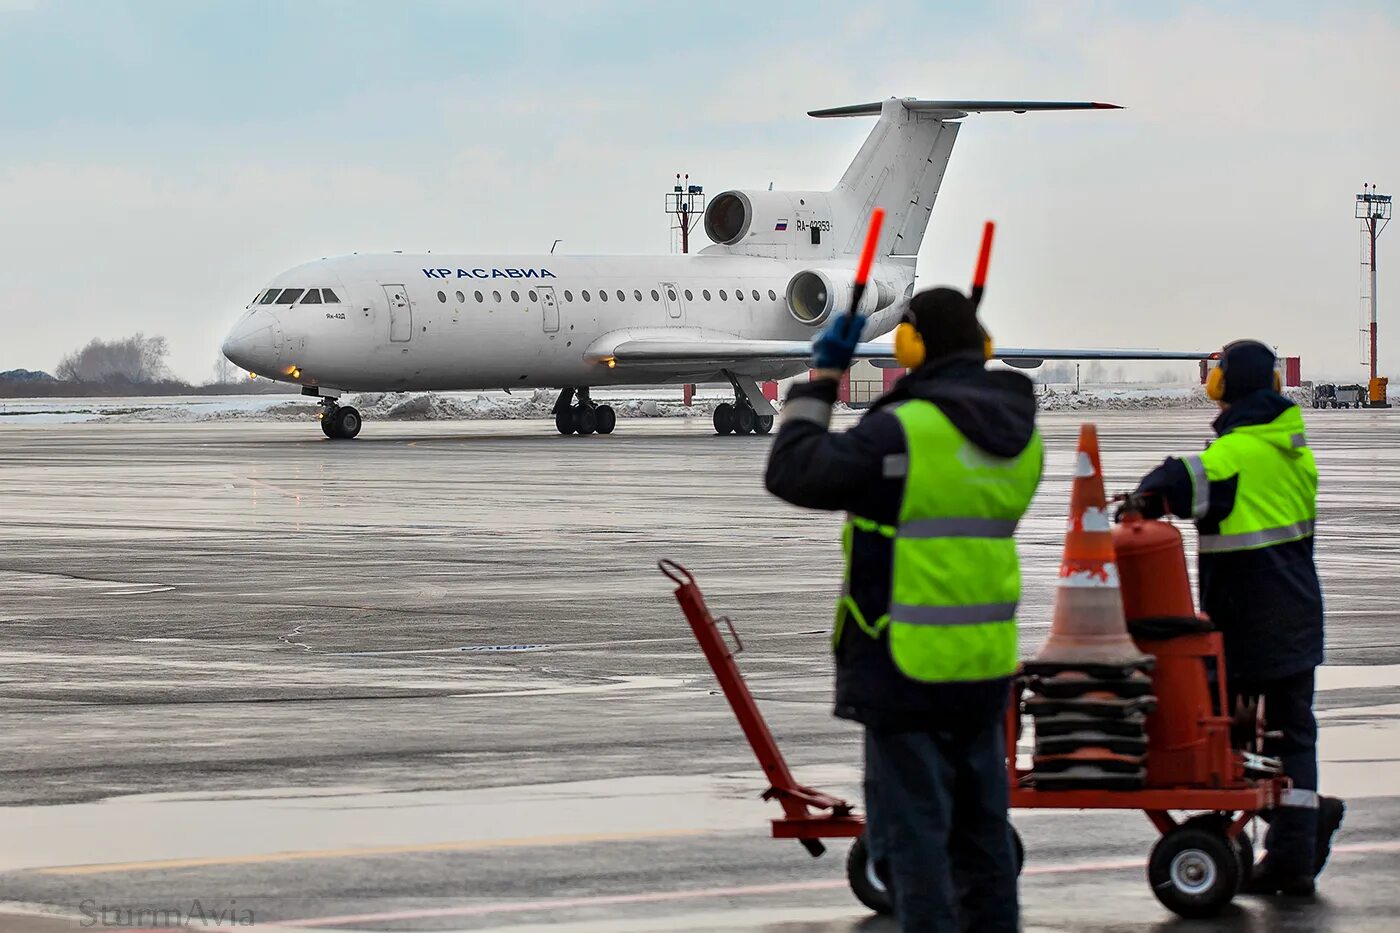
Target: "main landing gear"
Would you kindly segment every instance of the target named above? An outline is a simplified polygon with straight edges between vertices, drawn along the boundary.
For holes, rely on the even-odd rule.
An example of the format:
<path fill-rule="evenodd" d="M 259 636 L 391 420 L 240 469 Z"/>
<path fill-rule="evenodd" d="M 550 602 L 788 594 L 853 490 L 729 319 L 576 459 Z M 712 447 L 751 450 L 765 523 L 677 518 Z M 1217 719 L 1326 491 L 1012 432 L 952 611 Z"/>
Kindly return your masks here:
<path fill-rule="evenodd" d="M 756 383 L 752 384 L 753 393 L 757 395 L 769 413 L 761 414 L 756 410 L 748 392 L 740 379 L 730 372 L 725 373 L 735 390 L 736 400 L 733 404 L 723 402 L 716 407 L 713 414 L 713 422 L 716 433 L 720 435 L 769 434 L 773 428 L 774 418 L 767 401 L 757 389 Z"/>
<path fill-rule="evenodd" d="M 320 420 L 322 431 L 328 439 L 353 439 L 361 431 L 362 421 L 360 413 L 354 407 L 338 405 L 335 399 L 326 397 L 322 401 L 323 410 Z"/>
<path fill-rule="evenodd" d="M 616 414 L 610 405 L 593 403 L 587 387 L 575 390 L 567 388 L 561 391 L 553 410 L 557 429 L 561 435 L 577 434 L 581 435 L 600 434 L 612 434 L 616 425 Z M 570 404 L 576 394 L 578 404 Z"/>

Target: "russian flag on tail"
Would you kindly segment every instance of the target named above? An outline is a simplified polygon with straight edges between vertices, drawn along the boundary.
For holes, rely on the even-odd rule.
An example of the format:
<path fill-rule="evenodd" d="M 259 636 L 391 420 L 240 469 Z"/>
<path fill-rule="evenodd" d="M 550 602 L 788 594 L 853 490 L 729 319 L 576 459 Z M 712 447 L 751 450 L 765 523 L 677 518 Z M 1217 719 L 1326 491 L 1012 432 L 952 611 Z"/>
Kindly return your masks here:
<path fill-rule="evenodd" d="M 780 231 L 786 231 L 789 222 L 785 219 L 782 219 L 777 221 L 774 228 L 775 232 Z"/>

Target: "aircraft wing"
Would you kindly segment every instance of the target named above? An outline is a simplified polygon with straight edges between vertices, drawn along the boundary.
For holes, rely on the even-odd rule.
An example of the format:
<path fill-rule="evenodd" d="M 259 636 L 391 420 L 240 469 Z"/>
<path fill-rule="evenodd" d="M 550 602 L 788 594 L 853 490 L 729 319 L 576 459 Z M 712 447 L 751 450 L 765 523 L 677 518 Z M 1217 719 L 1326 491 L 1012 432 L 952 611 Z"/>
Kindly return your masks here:
<path fill-rule="evenodd" d="M 588 354 L 588 358 L 601 362 L 612 361 L 615 367 L 642 364 L 712 364 L 723 367 L 732 363 L 805 360 L 811 355 L 811 342 L 806 340 L 757 340 L 718 335 L 694 335 L 682 336 L 641 336 L 625 338 L 611 345 L 593 345 Z M 1047 360 L 1202 360 L 1213 356 L 1210 351 L 1177 351 L 1154 349 L 1041 348 L 1020 348 L 998 347 L 994 352 L 994 358 L 1016 365 L 1033 366 Z M 856 348 L 855 358 L 894 362 L 892 345 L 884 342 L 866 342 Z"/>

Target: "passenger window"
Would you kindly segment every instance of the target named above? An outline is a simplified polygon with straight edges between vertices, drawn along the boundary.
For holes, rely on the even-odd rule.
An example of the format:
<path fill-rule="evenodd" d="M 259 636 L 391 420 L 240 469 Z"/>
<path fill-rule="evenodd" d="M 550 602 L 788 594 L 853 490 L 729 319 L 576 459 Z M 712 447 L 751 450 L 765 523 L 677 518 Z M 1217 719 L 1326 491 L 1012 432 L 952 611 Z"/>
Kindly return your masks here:
<path fill-rule="evenodd" d="M 776 301 L 777 299 L 776 293 L 770 288 L 767 293 L 770 301 Z"/>
<path fill-rule="evenodd" d="M 673 288 L 668 288 L 667 291 L 668 298 L 672 301 L 677 301 L 677 295 Z"/>
<path fill-rule="evenodd" d="M 529 300 L 533 303 L 538 301 L 538 293 L 534 290 L 530 290 L 528 293 Z"/>
<path fill-rule="evenodd" d="M 276 303 L 281 304 L 290 305 L 294 303 L 304 290 L 300 288 L 291 288 L 283 290 Z"/>
<path fill-rule="evenodd" d="M 724 289 L 720 289 L 718 293 L 721 300 L 723 301 L 727 301 L 728 297 L 727 293 Z"/>
<path fill-rule="evenodd" d="M 634 290 L 634 298 L 638 303 L 644 299 L 640 290 Z"/>
<path fill-rule="evenodd" d="M 478 290 L 474 292 L 474 298 L 476 302 L 481 303 L 485 300 L 481 291 Z"/>
<path fill-rule="evenodd" d="M 604 302 L 608 301 L 608 294 L 605 289 L 600 289 L 599 294 L 600 301 Z"/>
<path fill-rule="evenodd" d="M 340 300 L 333 290 L 326 288 L 321 289 L 324 303 L 331 304 L 340 303 Z"/>
<path fill-rule="evenodd" d="M 620 302 L 625 301 L 625 293 L 621 290 L 617 290 L 616 293 L 617 300 Z"/>
<path fill-rule="evenodd" d="M 660 302 L 660 295 L 656 289 L 652 289 L 650 293 L 651 297 L 654 302 Z"/>
<path fill-rule="evenodd" d="M 465 297 L 463 292 L 459 290 L 455 294 L 456 299 L 458 303 L 465 303 Z"/>
<path fill-rule="evenodd" d="M 761 300 L 760 294 L 757 290 L 753 290 L 751 294 L 753 301 L 757 302 Z"/>
<path fill-rule="evenodd" d="M 443 291 L 439 290 L 437 293 L 438 298 L 441 303 L 446 303 L 447 297 Z"/>
<path fill-rule="evenodd" d="M 574 299 L 571 290 L 564 290 L 564 296 L 567 302 L 573 302 Z"/>
<path fill-rule="evenodd" d="M 705 301 L 710 301 L 712 297 L 711 292 L 707 289 L 702 290 L 702 295 Z"/>
<path fill-rule="evenodd" d="M 591 300 L 589 291 L 584 289 L 581 293 L 582 297 L 585 302 L 589 302 Z"/>
<path fill-rule="evenodd" d="M 307 290 L 301 301 L 301 304 L 322 304 L 320 290 L 316 288 L 312 288 Z"/>
<path fill-rule="evenodd" d="M 510 293 L 512 301 L 518 303 L 520 299 L 519 292 L 512 290 Z"/>
<path fill-rule="evenodd" d="M 734 290 L 734 296 L 736 301 L 742 301 L 744 297 L 744 293 L 741 287 Z"/>
<path fill-rule="evenodd" d="M 281 290 L 273 288 L 275 289 L 270 289 L 264 294 L 260 303 L 264 305 L 268 305 L 275 302 Z"/>
<path fill-rule="evenodd" d="M 690 289 L 686 289 L 684 292 L 687 301 L 693 301 L 693 294 Z"/>
<path fill-rule="evenodd" d="M 497 290 L 492 292 L 493 299 L 498 304 L 502 302 L 502 297 L 501 292 Z"/>

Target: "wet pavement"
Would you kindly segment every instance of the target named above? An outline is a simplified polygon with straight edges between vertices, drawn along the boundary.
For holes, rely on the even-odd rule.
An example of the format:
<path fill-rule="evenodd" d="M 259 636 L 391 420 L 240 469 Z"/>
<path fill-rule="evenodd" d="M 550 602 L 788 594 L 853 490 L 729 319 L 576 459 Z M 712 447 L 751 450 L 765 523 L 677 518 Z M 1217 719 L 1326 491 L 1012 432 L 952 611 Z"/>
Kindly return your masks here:
<path fill-rule="evenodd" d="M 836 516 L 795 510 L 767 497 L 760 480 L 767 439 L 714 437 L 704 422 L 625 420 L 611 438 L 559 438 L 547 422 L 370 423 L 355 443 L 327 443 L 312 424 L 0 426 L 0 851 L 0 931 L 150 927 L 176 916 L 255 920 L 261 929 L 482 930 L 888 930 L 852 899 L 843 877 L 844 843 L 814 860 L 794 843 L 767 839 L 762 779 L 654 561 L 673 556 L 694 570 L 714 611 L 733 616 L 747 644 L 741 662 L 800 780 L 858 799 L 859 733 L 829 716 L 830 670 L 825 634 L 839 558 Z M 1349 816 L 1317 903 L 1277 904 L 1245 898 L 1214 923 L 1181 922 L 1154 901 L 1142 871 L 1155 831 L 1137 814 L 1018 812 L 1029 856 L 1021 890 L 1028 930 L 1395 930 L 1400 921 L 1400 543 L 1400 415 L 1389 412 L 1308 412 L 1323 479 L 1319 551 L 1329 605 L 1329 664 L 1319 675 L 1324 789 L 1349 798 Z M 1019 536 L 1025 572 L 1023 652 L 1033 651 L 1047 630 L 1075 430 L 1085 417 L 1099 423 L 1110 488 L 1126 487 L 1167 450 L 1197 450 L 1208 436 L 1208 411 L 1126 411 L 1047 415 L 1048 477 Z"/>

